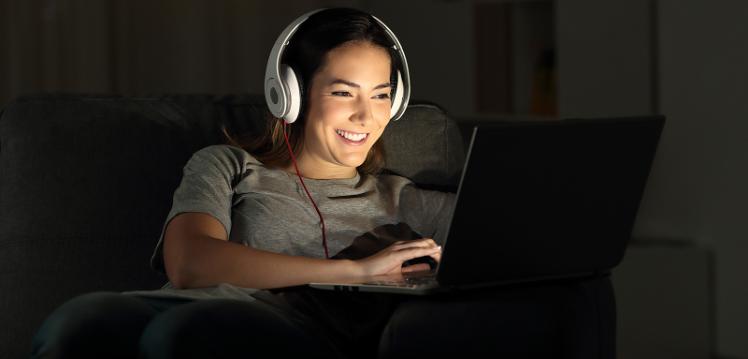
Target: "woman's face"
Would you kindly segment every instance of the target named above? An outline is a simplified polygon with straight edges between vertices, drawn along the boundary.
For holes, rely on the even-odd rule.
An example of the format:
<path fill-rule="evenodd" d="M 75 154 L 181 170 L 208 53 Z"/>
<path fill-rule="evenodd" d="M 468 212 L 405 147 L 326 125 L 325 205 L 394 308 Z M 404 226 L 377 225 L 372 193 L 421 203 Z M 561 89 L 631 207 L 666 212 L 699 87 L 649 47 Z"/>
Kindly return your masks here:
<path fill-rule="evenodd" d="M 306 169 L 314 168 L 314 172 L 332 175 L 334 177 L 352 177 L 355 173 L 355 169 L 364 162 L 370 149 L 379 138 L 389 121 L 391 105 L 390 66 L 390 57 L 386 50 L 370 43 L 357 41 L 346 43 L 330 51 L 325 57 L 323 64 L 313 78 L 310 89 L 303 150 L 300 156 L 300 161 L 304 160 Z"/>

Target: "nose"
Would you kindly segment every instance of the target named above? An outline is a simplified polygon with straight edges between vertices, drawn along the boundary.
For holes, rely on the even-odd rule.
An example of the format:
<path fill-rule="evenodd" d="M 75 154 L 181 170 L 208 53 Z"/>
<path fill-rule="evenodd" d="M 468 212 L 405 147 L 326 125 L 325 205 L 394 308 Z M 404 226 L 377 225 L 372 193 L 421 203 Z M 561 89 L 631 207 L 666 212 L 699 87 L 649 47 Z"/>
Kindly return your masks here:
<path fill-rule="evenodd" d="M 352 122 L 358 122 L 362 127 L 366 126 L 367 122 L 373 122 L 374 118 L 372 109 L 372 105 L 368 99 L 361 95 L 356 102 L 356 109 L 351 119 Z"/>

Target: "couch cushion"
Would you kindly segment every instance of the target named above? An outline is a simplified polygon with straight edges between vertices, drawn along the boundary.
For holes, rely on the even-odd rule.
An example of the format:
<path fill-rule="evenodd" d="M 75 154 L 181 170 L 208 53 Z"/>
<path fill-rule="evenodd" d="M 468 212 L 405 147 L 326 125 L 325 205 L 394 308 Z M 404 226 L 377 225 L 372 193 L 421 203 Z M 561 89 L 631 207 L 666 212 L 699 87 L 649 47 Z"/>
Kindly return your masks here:
<path fill-rule="evenodd" d="M 447 190 L 455 190 L 461 173 L 465 155 L 462 135 L 456 123 L 441 109 L 436 105 L 424 103 L 410 104 L 402 119 L 389 124 L 384 133 L 382 139 L 385 149 L 386 166 L 387 170 L 409 178 L 423 187 L 430 187 Z"/>

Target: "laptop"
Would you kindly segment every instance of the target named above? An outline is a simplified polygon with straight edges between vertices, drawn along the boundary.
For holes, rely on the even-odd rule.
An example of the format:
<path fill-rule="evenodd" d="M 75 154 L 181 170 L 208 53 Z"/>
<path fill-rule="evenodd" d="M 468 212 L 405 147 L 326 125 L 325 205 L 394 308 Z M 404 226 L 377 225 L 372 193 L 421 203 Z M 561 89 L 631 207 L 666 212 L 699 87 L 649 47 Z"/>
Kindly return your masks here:
<path fill-rule="evenodd" d="M 621 262 L 628 243 L 665 120 L 664 116 L 641 116 L 637 117 L 503 122 L 477 125 L 473 129 L 440 262 L 431 270 L 366 278 L 346 283 L 309 283 L 312 288 L 341 291 L 384 292 L 420 295 L 517 283 L 604 275 Z"/>

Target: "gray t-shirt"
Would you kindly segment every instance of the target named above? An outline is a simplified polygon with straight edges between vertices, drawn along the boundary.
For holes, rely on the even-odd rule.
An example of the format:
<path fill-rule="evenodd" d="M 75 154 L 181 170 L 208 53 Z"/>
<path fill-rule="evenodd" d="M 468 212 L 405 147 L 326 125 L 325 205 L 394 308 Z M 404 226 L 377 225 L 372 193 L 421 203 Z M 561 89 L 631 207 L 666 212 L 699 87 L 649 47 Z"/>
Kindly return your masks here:
<path fill-rule="evenodd" d="M 178 214 L 185 212 L 199 212 L 209 214 L 219 220 L 229 235 L 229 241 L 276 253 L 317 258 L 324 258 L 320 220 L 296 175 L 277 169 L 269 169 L 242 148 L 228 145 L 212 145 L 195 152 L 185 165 L 181 182 L 174 194 L 172 207 L 165 221 L 151 260 L 152 269 L 165 273 L 162 248 L 164 232 L 169 221 Z M 434 238 L 437 243 L 442 244 L 446 236 L 445 232 L 454 198 L 453 193 L 421 189 L 405 177 L 393 175 L 357 175 L 353 178 L 320 180 L 304 178 L 304 182 L 324 218 L 327 243 L 330 257 L 350 246 L 356 238 L 383 226 L 403 223 L 422 236 Z M 252 295 L 257 289 L 239 287 L 226 283 L 213 287 L 184 289 L 177 289 L 167 282 L 160 290 L 130 291 L 122 293 L 161 297 L 183 297 L 192 299 L 227 298 L 253 300 Z"/>

